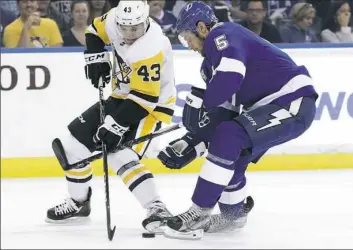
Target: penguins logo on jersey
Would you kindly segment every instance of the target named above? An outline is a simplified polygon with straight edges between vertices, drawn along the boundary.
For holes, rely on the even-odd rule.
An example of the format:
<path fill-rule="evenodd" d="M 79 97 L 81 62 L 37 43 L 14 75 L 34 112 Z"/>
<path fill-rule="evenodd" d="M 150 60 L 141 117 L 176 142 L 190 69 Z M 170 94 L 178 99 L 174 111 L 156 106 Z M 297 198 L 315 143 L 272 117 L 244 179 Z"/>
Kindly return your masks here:
<path fill-rule="evenodd" d="M 130 83 L 130 79 L 129 76 L 132 71 L 131 69 L 117 53 L 115 50 L 115 55 L 117 60 L 118 70 L 113 77 L 117 78 L 118 80 L 118 82 L 117 87 L 120 89 L 119 83 L 128 84 Z"/>

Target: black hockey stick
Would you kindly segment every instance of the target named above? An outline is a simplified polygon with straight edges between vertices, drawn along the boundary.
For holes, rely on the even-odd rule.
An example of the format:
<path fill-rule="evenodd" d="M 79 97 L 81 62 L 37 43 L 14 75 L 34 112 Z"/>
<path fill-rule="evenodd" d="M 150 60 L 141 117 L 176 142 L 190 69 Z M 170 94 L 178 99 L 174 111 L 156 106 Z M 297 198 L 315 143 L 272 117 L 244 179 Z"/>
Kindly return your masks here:
<path fill-rule="evenodd" d="M 53 140 L 52 145 L 53 150 L 60 164 L 64 171 L 67 171 L 73 169 L 77 169 L 81 168 L 98 159 L 102 158 L 102 151 L 87 158 L 72 164 L 69 163 L 66 157 L 64 149 L 60 139 L 57 138 Z M 115 152 L 125 147 L 132 147 L 132 146 L 152 139 L 168 133 L 178 129 L 183 126 L 176 124 L 165 128 L 149 134 L 126 142 L 119 145 L 111 151 Z"/>
<path fill-rule="evenodd" d="M 102 144 L 103 168 L 104 172 L 105 194 L 106 212 L 107 224 L 107 228 L 108 238 L 110 241 L 113 239 L 116 227 L 115 225 L 112 230 L 111 225 L 111 221 L 110 206 L 109 185 L 109 184 L 108 161 L 107 156 L 108 155 L 106 143 L 102 139 Z M 104 90 L 102 78 L 100 78 L 99 81 L 99 87 L 98 85 L 99 93 L 100 114 L 100 118 L 101 124 L 103 124 L 105 119 L 105 104 L 104 95 L 103 88 Z"/>

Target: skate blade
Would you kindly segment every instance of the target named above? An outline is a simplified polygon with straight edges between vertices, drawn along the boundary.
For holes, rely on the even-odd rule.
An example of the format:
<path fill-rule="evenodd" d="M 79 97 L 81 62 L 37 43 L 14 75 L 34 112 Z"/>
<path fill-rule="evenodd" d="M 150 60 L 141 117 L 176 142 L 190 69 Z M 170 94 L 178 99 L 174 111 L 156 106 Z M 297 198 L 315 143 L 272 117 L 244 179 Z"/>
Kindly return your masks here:
<path fill-rule="evenodd" d="M 145 228 L 148 232 L 157 234 L 158 235 L 162 235 L 166 227 L 164 222 L 159 221 L 155 221 L 153 222 L 152 222 L 146 225 Z"/>
<path fill-rule="evenodd" d="M 62 220 L 53 220 L 49 218 L 45 218 L 45 222 L 49 224 L 62 225 L 83 225 L 89 223 L 91 221 L 90 217 L 72 217 Z"/>
<path fill-rule="evenodd" d="M 203 236 L 204 231 L 201 229 L 196 230 L 187 232 L 180 232 L 172 229 L 168 227 L 166 227 L 163 233 L 164 237 L 173 239 L 188 240 L 200 240 Z"/>

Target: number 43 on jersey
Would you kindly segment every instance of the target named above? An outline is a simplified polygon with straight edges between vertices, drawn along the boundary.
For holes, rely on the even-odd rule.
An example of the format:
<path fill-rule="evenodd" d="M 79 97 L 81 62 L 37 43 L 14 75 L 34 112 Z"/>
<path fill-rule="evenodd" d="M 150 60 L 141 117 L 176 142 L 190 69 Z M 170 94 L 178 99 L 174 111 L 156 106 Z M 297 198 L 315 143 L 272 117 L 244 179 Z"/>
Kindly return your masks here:
<path fill-rule="evenodd" d="M 160 64 L 152 64 L 151 66 L 143 65 L 141 65 L 137 71 L 138 76 L 142 77 L 142 80 L 145 82 L 155 82 L 160 80 Z"/>

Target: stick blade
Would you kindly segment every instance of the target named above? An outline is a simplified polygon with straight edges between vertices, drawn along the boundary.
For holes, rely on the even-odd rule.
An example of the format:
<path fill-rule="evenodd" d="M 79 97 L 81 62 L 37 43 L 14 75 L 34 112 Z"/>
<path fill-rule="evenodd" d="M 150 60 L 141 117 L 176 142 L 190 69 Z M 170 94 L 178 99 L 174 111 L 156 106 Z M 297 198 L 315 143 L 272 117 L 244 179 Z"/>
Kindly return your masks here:
<path fill-rule="evenodd" d="M 114 227 L 111 231 L 111 229 L 108 230 L 108 237 L 111 242 L 113 238 L 115 233 L 116 227 L 115 225 Z"/>
<path fill-rule="evenodd" d="M 55 138 L 52 142 L 52 148 L 54 152 L 54 153 L 57 158 L 59 162 L 59 163 L 64 171 L 70 170 L 69 169 L 69 165 L 65 152 L 64 148 L 60 140 L 61 139 Z"/>

